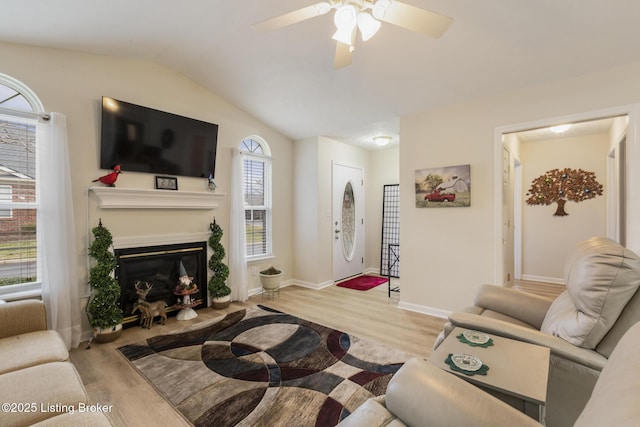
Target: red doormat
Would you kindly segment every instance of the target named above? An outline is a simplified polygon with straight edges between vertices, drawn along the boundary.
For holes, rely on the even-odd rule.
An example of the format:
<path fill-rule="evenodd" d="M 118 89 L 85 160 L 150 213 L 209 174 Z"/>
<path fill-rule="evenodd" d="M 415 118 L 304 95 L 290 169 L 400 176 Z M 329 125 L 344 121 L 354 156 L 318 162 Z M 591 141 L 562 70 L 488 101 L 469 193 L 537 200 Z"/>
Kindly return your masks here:
<path fill-rule="evenodd" d="M 356 290 L 365 291 L 380 285 L 387 282 L 387 278 L 382 277 L 378 276 L 362 275 L 336 284 L 337 287 L 342 287 Z"/>

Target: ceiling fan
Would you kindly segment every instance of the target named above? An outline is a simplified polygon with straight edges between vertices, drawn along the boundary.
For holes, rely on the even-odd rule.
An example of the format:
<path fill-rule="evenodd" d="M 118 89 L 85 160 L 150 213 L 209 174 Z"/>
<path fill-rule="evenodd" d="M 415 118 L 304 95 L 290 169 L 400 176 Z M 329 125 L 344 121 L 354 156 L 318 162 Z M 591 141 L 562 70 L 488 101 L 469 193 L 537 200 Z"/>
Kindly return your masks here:
<path fill-rule="evenodd" d="M 319 2 L 309 6 L 254 24 L 254 28 L 260 31 L 274 30 L 318 16 L 326 14 L 335 9 L 334 22 L 336 26 L 336 31 L 332 38 L 337 41 L 334 68 L 338 69 L 351 64 L 357 31 L 365 42 L 377 32 L 381 25 L 381 21 L 396 25 L 409 30 L 422 33 L 437 38 L 441 37 L 454 20 L 452 18 L 394 0 L 329 0 Z"/>

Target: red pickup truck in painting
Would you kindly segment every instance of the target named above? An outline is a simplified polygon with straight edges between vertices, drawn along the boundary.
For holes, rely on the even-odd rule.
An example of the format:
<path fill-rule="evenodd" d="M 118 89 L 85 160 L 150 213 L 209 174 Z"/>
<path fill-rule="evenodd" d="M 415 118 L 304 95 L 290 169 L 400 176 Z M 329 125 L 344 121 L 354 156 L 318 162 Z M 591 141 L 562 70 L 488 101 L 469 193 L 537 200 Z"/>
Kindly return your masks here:
<path fill-rule="evenodd" d="M 436 189 L 435 191 L 429 194 L 425 195 L 424 199 L 428 201 L 440 202 L 444 201 L 447 202 L 451 202 L 455 201 L 456 196 L 455 193 L 441 193 L 441 189 Z"/>

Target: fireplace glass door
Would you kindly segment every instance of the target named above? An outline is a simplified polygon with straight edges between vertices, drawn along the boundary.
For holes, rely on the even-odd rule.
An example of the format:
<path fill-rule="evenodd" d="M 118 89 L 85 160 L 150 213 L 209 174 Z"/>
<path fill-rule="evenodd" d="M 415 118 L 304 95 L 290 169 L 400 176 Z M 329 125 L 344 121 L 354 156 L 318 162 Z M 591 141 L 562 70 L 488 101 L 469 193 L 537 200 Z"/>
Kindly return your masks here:
<path fill-rule="evenodd" d="M 193 308 L 197 309 L 207 306 L 207 260 L 206 242 L 158 246 L 138 248 L 116 249 L 115 253 L 117 261 L 116 276 L 121 288 L 121 308 L 123 312 L 123 326 L 131 326 L 137 324 L 138 314 L 132 314 L 135 304 L 140 300 L 139 289 L 150 289 L 145 295 L 145 302 L 164 301 L 167 305 L 167 315 L 175 315 L 179 309 L 175 307 L 182 299 L 177 293 L 177 287 L 180 283 L 180 277 L 186 274 L 198 288 L 198 292 L 190 296 L 192 301 L 199 302 Z"/>

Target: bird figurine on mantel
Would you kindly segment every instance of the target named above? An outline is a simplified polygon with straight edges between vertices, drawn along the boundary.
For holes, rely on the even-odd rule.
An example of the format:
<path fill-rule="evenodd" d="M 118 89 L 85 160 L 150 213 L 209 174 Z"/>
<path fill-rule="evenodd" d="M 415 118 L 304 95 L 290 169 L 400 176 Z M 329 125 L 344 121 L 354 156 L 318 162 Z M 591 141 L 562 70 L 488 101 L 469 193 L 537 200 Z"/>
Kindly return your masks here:
<path fill-rule="evenodd" d="M 120 165 L 115 165 L 110 173 L 100 177 L 92 181 L 93 182 L 98 182 L 98 181 L 110 187 L 115 187 L 115 183 L 121 171 Z"/>

